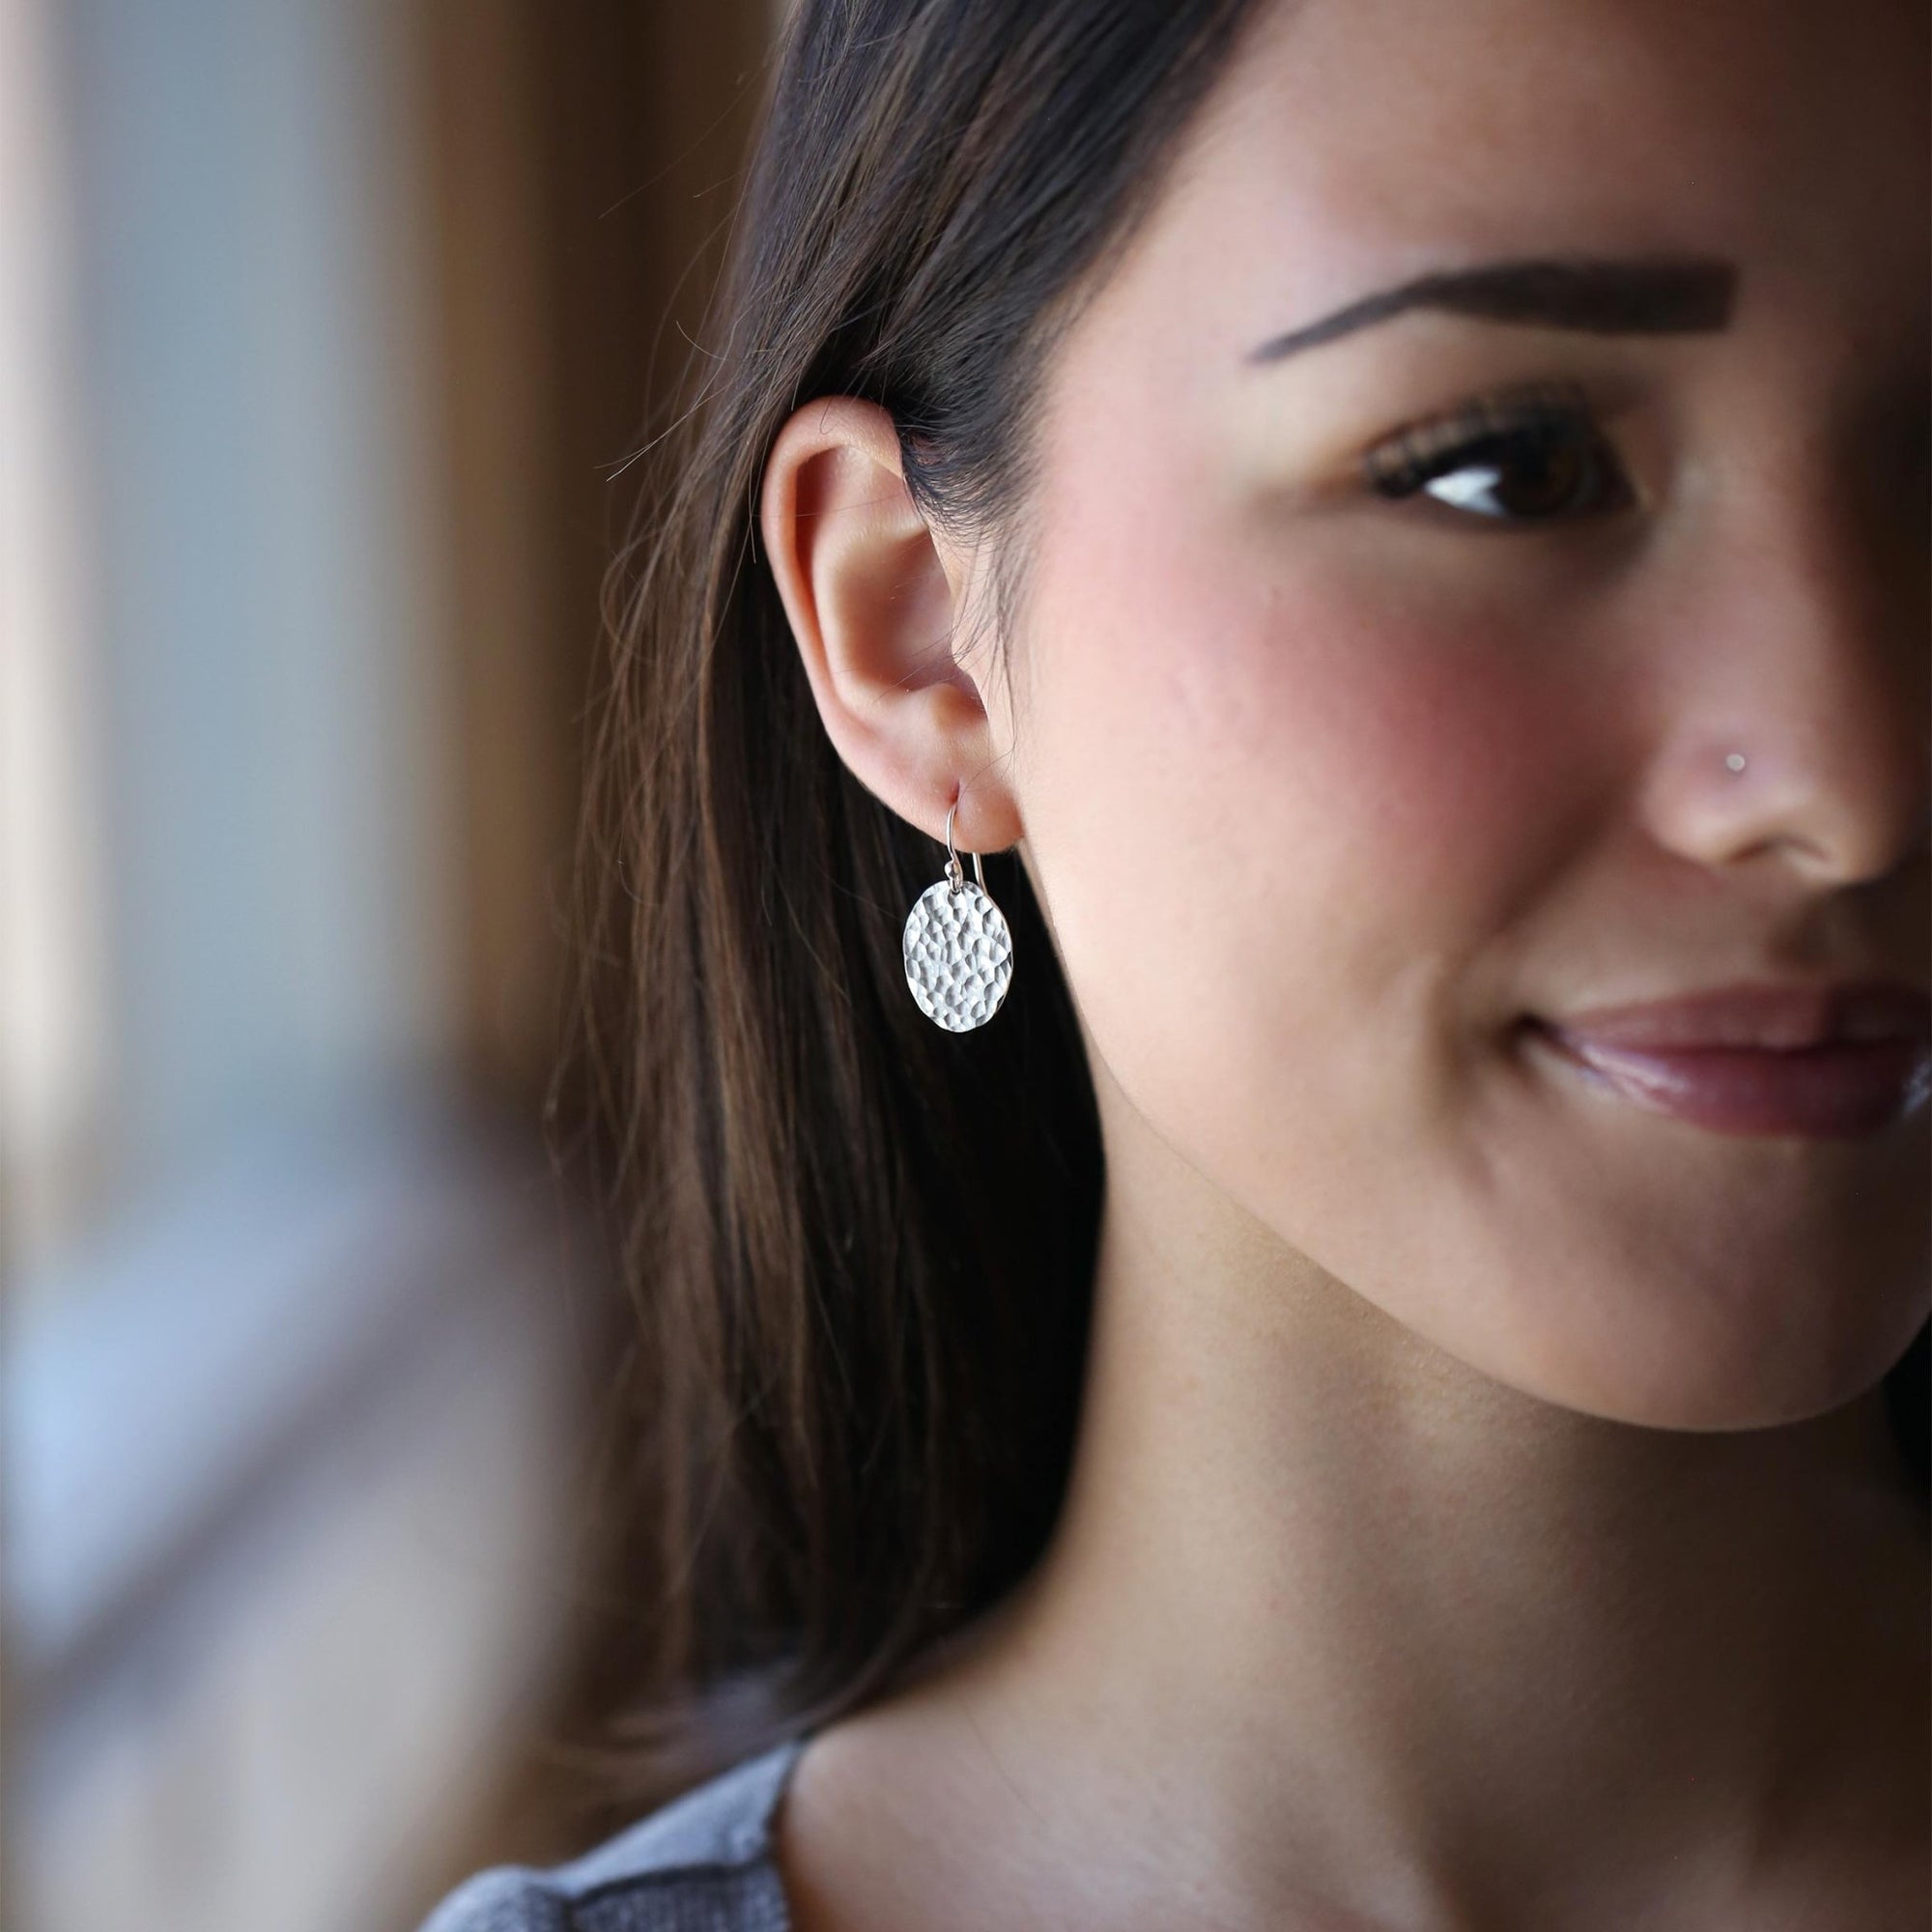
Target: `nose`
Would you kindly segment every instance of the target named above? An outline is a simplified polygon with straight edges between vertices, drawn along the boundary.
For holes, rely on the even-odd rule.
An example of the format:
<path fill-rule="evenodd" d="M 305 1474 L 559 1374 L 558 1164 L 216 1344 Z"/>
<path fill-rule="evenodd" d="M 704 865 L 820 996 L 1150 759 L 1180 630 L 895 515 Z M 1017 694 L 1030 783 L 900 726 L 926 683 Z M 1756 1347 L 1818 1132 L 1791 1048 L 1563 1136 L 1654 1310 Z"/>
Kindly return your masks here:
<path fill-rule="evenodd" d="M 1813 887 L 1873 882 L 1932 854 L 1932 639 L 1928 639 L 1927 532 L 1917 510 L 1906 525 L 1899 501 L 1875 505 L 1870 483 L 1822 460 L 1816 447 L 1792 456 L 1712 516 L 1710 537 L 1692 564 L 1697 587 L 1677 603 L 1679 636 L 1668 639 L 1645 811 L 1653 837 L 1682 855 L 1711 868 L 1789 868 Z"/>

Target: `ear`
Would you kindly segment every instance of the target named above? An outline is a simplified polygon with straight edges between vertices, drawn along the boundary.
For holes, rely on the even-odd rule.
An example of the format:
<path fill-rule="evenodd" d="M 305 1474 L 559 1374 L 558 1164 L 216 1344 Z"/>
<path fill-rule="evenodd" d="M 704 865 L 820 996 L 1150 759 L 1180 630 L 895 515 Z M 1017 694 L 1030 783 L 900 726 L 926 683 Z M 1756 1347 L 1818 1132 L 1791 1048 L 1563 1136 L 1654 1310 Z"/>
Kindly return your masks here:
<path fill-rule="evenodd" d="M 1006 748 L 973 679 L 954 653 L 970 588 L 971 563 L 938 539 L 919 513 L 904 481 L 895 424 L 885 409 L 849 396 L 815 400 L 795 412 L 776 440 L 765 469 L 760 503 L 761 536 L 824 726 L 843 762 L 869 791 L 903 817 L 943 841 L 948 809 L 957 800 L 952 840 L 961 852 L 1005 850 L 1023 835 L 1017 805 L 997 762 Z"/>

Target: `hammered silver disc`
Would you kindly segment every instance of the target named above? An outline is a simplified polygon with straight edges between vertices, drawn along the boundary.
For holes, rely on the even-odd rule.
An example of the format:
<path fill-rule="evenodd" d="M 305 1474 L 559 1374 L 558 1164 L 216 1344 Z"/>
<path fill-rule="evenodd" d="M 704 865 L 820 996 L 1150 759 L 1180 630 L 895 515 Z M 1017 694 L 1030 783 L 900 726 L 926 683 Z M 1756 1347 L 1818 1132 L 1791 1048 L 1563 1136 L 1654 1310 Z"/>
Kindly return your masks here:
<path fill-rule="evenodd" d="M 908 985 L 923 1012 L 952 1033 L 972 1030 L 991 1019 L 1005 998 L 1012 969 L 1012 942 L 1002 911 L 975 882 L 965 880 L 954 894 L 944 877 L 921 895 L 904 926 L 902 949 Z"/>

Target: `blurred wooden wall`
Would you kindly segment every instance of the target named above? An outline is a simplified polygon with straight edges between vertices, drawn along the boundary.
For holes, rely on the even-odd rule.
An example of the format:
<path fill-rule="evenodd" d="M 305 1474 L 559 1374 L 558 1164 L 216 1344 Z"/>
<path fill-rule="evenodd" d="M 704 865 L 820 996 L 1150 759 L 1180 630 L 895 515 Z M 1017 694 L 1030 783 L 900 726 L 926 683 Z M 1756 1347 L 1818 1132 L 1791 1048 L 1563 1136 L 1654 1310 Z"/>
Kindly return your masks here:
<path fill-rule="evenodd" d="M 470 1063 L 484 1092 L 531 1120 L 557 1055 L 569 867 L 581 786 L 584 706 L 599 660 L 602 580 L 630 528 L 644 467 L 626 463 L 673 406 L 721 261 L 781 9 L 762 0 L 421 0 L 421 63 L 437 265 L 447 514 L 445 626 L 460 700 L 467 1032 Z M 617 1824 L 594 1779 L 573 1772 L 568 1743 L 624 1681 L 611 1619 L 585 1615 L 579 1655 L 563 1662 L 561 1702 L 522 1761 L 502 1767 L 500 1800 L 450 1858 L 451 1876 L 507 1858 L 545 1861 L 571 1854 Z"/>
<path fill-rule="evenodd" d="M 422 0 L 440 284 L 444 419 L 450 463 L 447 624 L 462 698 L 469 1037 L 481 1079 L 519 1104 L 541 1090 L 554 1063 L 567 866 L 580 789 L 581 715 L 599 645 L 599 587 L 632 516 L 643 466 L 623 467 L 669 405 L 712 291 L 766 73 L 777 9 L 765 0 Z"/>

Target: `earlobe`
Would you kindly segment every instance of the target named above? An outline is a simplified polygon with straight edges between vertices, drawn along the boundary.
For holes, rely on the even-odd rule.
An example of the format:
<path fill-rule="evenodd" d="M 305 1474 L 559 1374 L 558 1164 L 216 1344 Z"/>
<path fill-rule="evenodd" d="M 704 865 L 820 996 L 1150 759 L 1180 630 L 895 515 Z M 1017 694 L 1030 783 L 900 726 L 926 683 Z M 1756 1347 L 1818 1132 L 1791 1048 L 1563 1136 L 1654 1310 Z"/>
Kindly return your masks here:
<path fill-rule="evenodd" d="M 966 565 L 927 526 L 904 482 L 895 429 L 888 411 L 853 397 L 831 397 L 806 404 L 782 427 L 766 464 L 758 513 L 763 546 L 826 730 L 844 762 L 875 796 L 936 838 L 956 797 L 955 836 L 963 850 L 998 851 L 1013 843 L 1023 832 L 1009 789 L 992 768 L 1003 751 L 975 681 L 955 656 L 970 574 Z"/>

